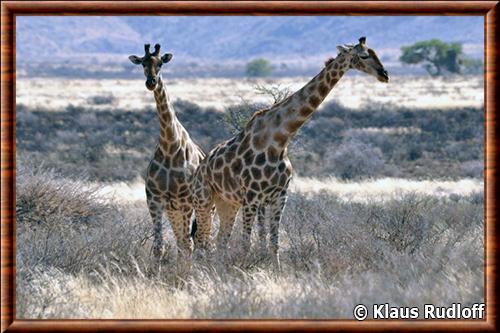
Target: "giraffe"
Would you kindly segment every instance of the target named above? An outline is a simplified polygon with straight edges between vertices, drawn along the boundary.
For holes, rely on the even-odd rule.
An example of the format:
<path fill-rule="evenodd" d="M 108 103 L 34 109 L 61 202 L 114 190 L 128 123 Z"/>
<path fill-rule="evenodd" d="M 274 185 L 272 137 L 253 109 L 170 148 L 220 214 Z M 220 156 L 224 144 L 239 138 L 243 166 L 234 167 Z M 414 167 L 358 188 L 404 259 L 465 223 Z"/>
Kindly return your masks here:
<path fill-rule="evenodd" d="M 160 123 L 160 136 L 152 158 L 147 169 L 145 187 L 148 207 L 153 223 L 153 254 L 155 262 L 155 268 L 158 268 L 162 254 L 163 241 L 162 232 L 162 218 L 164 212 L 170 222 L 177 241 L 178 255 L 178 264 L 182 255 L 191 254 L 193 246 L 191 236 L 191 218 L 193 214 L 193 209 L 191 203 L 191 191 L 190 182 L 196 168 L 205 155 L 202 149 L 192 141 L 189 134 L 176 117 L 175 111 L 169 97 L 160 72 L 162 65 L 168 63 L 172 58 L 172 54 L 168 53 L 160 56 L 160 45 L 156 43 L 154 52 L 150 54 L 150 44 L 145 44 L 145 54 L 142 58 L 134 55 L 128 57 L 133 64 L 142 65 L 146 79 L 145 85 L 148 90 L 153 91 Z"/>
<path fill-rule="evenodd" d="M 273 261 L 279 268 L 278 245 L 278 233 L 281 216 L 287 200 L 287 190 L 292 174 L 292 166 L 287 155 L 287 148 L 290 141 L 318 107 L 335 85 L 349 69 L 353 68 L 375 77 L 380 81 L 386 83 L 390 80 L 388 74 L 374 51 L 366 46 L 366 37 L 361 37 L 358 44 L 354 46 L 337 46 L 339 53 L 336 58 L 327 60 L 324 69 L 299 90 L 282 101 L 265 110 L 257 111 L 247 123 L 245 128 L 233 137 L 215 147 L 201 163 L 196 171 L 193 181 L 193 200 L 198 226 L 195 242 L 195 246 L 205 246 L 209 239 L 211 224 L 210 206 L 214 203 L 220 220 L 220 228 L 217 237 L 218 249 L 223 250 L 227 245 L 237 213 L 241 207 L 243 224 L 242 247 L 243 253 L 248 253 L 253 222 L 257 214 L 261 248 L 266 247 L 265 212 L 269 209 L 269 247 Z"/>

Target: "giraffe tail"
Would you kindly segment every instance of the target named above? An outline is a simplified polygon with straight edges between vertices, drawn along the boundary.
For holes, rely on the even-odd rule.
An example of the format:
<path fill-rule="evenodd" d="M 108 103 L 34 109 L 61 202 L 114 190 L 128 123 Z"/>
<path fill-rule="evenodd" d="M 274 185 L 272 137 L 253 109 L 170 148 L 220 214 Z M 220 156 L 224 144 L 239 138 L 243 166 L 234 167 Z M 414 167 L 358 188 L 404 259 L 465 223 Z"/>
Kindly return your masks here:
<path fill-rule="evenodd" d="M 192 220 L 190 236 L 192 237 L 190 238 L 194 238 L 197 230 L 197 221 L 195 216 Z"/>

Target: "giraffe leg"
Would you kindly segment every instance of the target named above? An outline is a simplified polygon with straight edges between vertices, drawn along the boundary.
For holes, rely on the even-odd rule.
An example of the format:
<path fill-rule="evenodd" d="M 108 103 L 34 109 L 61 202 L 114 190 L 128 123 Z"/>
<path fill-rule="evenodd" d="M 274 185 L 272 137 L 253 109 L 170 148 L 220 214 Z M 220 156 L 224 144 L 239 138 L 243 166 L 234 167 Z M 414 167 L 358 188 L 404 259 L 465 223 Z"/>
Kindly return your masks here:
<path fill-rule="evenodd" d="M 239 206 L 228 203 L 218 198 L 215 202 L 217 213 L 219 217 L 220 223 L 219 229 L 217 237 L 217 247 L 218 251 L 225 251 L 228 242 L 232 231 L 236 215 L 239 209 Z"/>
<path fill-rule="evenodd" d="M 184 211 L 167 211 L 167 215 L 172 226 L 173 231 L 176 238 L 177 243 L 178 255 L 178 260 L 188 258 L 191 256 L 193 248 L 193 242 L 190 236 L 190 225 L 191 221 L 192 209 L 188 209 Z"/>
<path fill-rule="evenodd" d="M 197 228 L 194 239 L 195 249 L 208 250 L 210 246 L 210 241 L 211 231 L 213 216 L 213 211 L 210 207 L 209 209 L 197 209 L 196 214 L 196 218 Z"/>
<path fill-rule="evenodd" d="M 147 202 L 150 214 L 152 219 L 153 225 L 153 243 L 152 250 L 153 254 L 154 266 L 154 270 L 158 270 L 160 265 L 160 261 L 162 256 L 163 240 L 162 231 L 162 225 L 163 205 L 160 198 L 154 197 L 149 195 L 149 191 L 147 191 Z"/>
<path fill-rule="evenodd" d="M 185 275 L 182 273 L 189 271 L 191 264 L 191 256 L 193 248 L 193 244 L 190 235 L 190 226 L 191 220 L 192 210 L 193 209 L 189 208 L 183 211 L 167 211 L 167 215 L 172 226 L 173 231 L 176 238 L 178 254 L 177 252 L 177 271 L 179 275 Z"/>
<path fill-rule="evenodd" d="M 262 205 L 258 208 L 257 213 L 257 226 L 259 242 L 259 249 L 261 253 L 261 254 L 265 254 L 267 249 L 266 238 L 267 234 L 266 225 L 266 215 L 265 217 L 266 210 L 265 206 Z"/>
<path fill-rule="evenodd" d="M 253 204 L 245 203 L 242 208 L 242 220 L 243 224 L 242 243 L 242 249 L 245 254 L 249 252 L 250 248 L 251 233 L 256 214 L 257 214 L 258 204 Z"/>
<path fill-rule="evenodd" d="M 210 242 L 211 229 L 213 220 L 213 198 L 211 189 L 204 183 L 199 174 L 197 174 L 194 179 L 192 186 L 194 190 L 193 193 L 193 206 L 195 211 L 196 225 L 196 229 L 194 233 L 194 241 L 195 249 L 199 249 L 204 250 L 208 249 Z"/>
<path fill-rule="evenodd" d="M 270 250 L 273 261 L 277 268 L 280 269 L 280 264 L 278 251 L 279 237 L 279 226 L 284 208 L 286 204 L 287 198 L 286 188 L 271 202 L 270 207 Z"/>

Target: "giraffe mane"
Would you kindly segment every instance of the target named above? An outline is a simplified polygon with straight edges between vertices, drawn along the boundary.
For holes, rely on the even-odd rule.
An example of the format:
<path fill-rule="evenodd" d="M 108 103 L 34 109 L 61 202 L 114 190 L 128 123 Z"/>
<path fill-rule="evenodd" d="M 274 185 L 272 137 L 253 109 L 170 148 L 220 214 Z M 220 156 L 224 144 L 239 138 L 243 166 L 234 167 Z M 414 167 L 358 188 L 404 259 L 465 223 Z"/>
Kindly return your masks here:
<path fill-rule="evenodd" d="M 266 108 L 255 111 L 245 126 L 245 129 L 249 128 L 253 123 L 255 119 L 256 118 L 261 115 L 265 113 L 271 109 L 273 108 L 271 106 L 270 108 Z"/>
<path fill-rule="evenodd" d="M 334 58 L 332 57 L 328 59 L 325 61 L 325 66 L 327 66 L 331 64 L 334 60 Z"/>
<path fill-rule="evenodd" d="M 256 118 L 263 114 L 267 113 L 268 112 L 278 105 L 280 105 L 286 98 L 281 101 L 271 106 L 272 107 L 262 109 L 255 111 L 245 126 L 245 130 L 249 129 L 252 125 L 255 119 Z M 325 66 L 327 66 L 331 64 L 335 59 L 336 58 L 331 57 L 325 61 Z"/>

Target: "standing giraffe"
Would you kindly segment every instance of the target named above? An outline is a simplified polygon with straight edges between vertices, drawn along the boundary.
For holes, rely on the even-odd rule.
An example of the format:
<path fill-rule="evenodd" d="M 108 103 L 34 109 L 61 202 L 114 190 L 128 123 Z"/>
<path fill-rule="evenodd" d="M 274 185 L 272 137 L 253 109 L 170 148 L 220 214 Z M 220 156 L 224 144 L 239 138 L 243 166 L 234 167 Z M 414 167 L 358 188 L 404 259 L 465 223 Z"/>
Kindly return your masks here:
<path fill-rule="evenodd" d="M 377 78 L 380 82 L 388 82 L 389 76 L 374 51 L 366 46 L 366 37 L 361 37 L 357 46 L 337 47 L 340 55 L 327 61 L 324 69 L 301 89 L 281 102 L 268 109 L 256 112 L 245 127 L 239 134 L 215 147 L 201 163 L 196 172 L 193 181 L 193 200 L 198 224 L 195 239 L 196 245 L 205 246 L 209 239 L 212 220 L 211 207 L 214 202 L 220 221 L 220 228 L 217 241 L 219 250 L 226 248 L 238 210 L 242 207 L 243 234 L 242 245 L 243 253 L 248 253 L 253 222 L 257 213 L 259 222 L 259 236 L 261 244 L 265 246 L 266 233 L 264 229 L 265 210 L 270 209 L 270 249 L 273 260 L 279 268 L 278 245 L 278 231 L 282 213 L 287 199 L 287 190 L 292 174 L 292 167 L 287 155 L 288 144 L 298 130 L 311 116 L 342 76 L 351 68 L 357 69 Z"/>
<path fill-rule="evenodd" d="M 180 255 L 186 254 L 190 255 L 192 251 L 192 240 L 190 236 L 191 219 L 193 211 L 191 203 L 191 191 L 190 182 L 196 168 L 205 155 L 200 147 L 193 142 L 188 133 L 177 118 L 160 73 L 161 66 L 171 60 L 173 54 L 167 53 L 160 57 L 160 45 L 156 43 L 154 52 L 150 54 L 150 44 L 145 44 L 145 56 L 141 58 L 134 55 L 129 57 L 132 63 L 143 66 L 147 89 L 153 91 L 160 123 L 160 137 L 153 156 L 147 169 L 146 184 L 146 192 L 148 208 L 153 221 L 154 231 L 153 251 L 156 267 L 158 267 L 162 253 L 163 240 L 162 231 L 162 218 L 164 211 L 172 226 L 177 242 L 179 263 Z"/>

